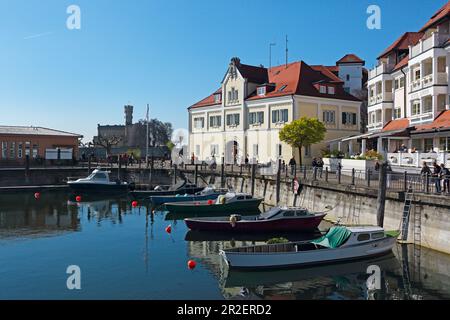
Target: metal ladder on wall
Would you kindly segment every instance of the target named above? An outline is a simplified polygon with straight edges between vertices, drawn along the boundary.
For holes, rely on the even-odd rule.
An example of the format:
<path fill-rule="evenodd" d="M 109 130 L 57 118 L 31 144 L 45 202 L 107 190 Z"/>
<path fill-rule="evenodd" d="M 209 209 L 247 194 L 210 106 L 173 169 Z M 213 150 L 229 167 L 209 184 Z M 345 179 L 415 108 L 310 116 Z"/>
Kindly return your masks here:
<path fill-rule="evenodd" d="M 414 242 L 413 246 L 414 256 L 414 275 L 417 275 L 419 279 L 418 278 L 419 283 L 421 281 L 421 277 L 420 273 L 421 269 L 421 233 L 422 235 L 421 228 L 421 214 L 422 210 L 418 210 L 418 206 L 415 206 L 414 211 Z"/>
<path fill-rule="evenodd" d="M 407 241 L 408 235 L 409 224 L 411 209 L 413 204 L 412 203 L 414 195 L 411 189 L 407 189 L 409 190 L 405 193 L 405 200 L 404 204 L 400 231 L 401 229 L 401 239 L 399 240 L 406 241 Z"/>

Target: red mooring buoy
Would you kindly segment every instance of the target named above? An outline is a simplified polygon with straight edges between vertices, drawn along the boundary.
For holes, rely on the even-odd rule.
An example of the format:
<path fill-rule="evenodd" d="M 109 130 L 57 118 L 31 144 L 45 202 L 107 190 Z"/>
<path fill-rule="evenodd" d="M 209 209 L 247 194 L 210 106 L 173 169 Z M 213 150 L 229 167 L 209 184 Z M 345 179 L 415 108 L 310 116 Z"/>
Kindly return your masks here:
<path fill-rule="evenodd" d="M 81 202 L 82 199 L 81 196 L 76 196 L 75 200 L 77 201 L 75 202 Z"/>
<path fill-rule="evenodd" d="M 36 199 L 40 199 L 40 194 L 41 193 L 37 192 L 34 194 L 34 198 Z"/>
<path fill-rule="evenodd" d="M 167 226 L 165 230 L 167 232 L 165 233 L 171 234 L 172 230 L 172 228 L 170 224 L 169 226 Z"/>
<path fill-rule="evenodd" d="M 134 207 L 134 208 L 138 206 L 138 201 L 132 201 L 132 207 Z"/>
<path fill-rule="evenodd" d="M 189 269 L 192 270 L 196 267 L 196 262 L 193 260 L 189 260 L 187 264 Z"/>

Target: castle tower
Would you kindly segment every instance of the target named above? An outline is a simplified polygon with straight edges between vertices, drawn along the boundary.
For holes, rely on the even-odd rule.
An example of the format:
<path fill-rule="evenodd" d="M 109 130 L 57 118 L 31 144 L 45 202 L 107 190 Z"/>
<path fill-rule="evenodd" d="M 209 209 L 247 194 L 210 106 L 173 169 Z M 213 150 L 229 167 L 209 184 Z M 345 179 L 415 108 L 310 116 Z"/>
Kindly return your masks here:
<path fill-rule="evenodd" d="M 133 124 L 133 106 L 129 105 L 125 105 L 124 107 L 125 117 L 125 125 L 128 126 Z"/>

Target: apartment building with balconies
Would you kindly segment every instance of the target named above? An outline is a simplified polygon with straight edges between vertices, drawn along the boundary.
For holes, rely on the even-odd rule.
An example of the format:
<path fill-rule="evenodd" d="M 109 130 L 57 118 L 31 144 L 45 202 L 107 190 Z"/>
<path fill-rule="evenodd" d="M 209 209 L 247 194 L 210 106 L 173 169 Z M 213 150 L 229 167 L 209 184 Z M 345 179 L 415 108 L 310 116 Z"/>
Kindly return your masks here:
<path fill-rule="evenodd" d="M 416 32 L 407 32 L 402 35 L 377 58 L 377 66 L 369 71 L 368 90 L 368 130 L 377 140 L 378 150 L 391 157 L 404 145 L 408 148 L 408 152 L 423 153 L 426 158 L 440 159 L 446 162 L 446 156 L 437 158 L 428 154 L 447 152 L 450 148 L 450 124 L 448 115 L 449 111 L 450 21 L 450 1 L 436 12 L 424 26 Z M 414 154 L 414 165 L 418 165 L 423 158 Z M 396 158 L 399 165 L 404 163 Z"/>

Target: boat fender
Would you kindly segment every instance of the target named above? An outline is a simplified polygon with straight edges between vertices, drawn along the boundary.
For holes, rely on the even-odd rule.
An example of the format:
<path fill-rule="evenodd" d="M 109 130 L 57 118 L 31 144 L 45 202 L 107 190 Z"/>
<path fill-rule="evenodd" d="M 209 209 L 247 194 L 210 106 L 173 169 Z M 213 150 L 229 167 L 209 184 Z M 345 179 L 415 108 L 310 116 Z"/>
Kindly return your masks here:
<path fill-rule="evenodd" d="M 220 197 L 219 195 L 218 202 L 221 204 L 225 204 L 226 200 L 225 196 L 221 195 Z"/>
<path fill-rule="evenodd" d="M 230 219 L 230 223 L 233 228 L 237 225 L 236 224 L 237 220 L 236 215 L 231 215 L 229 221 Z"/>

